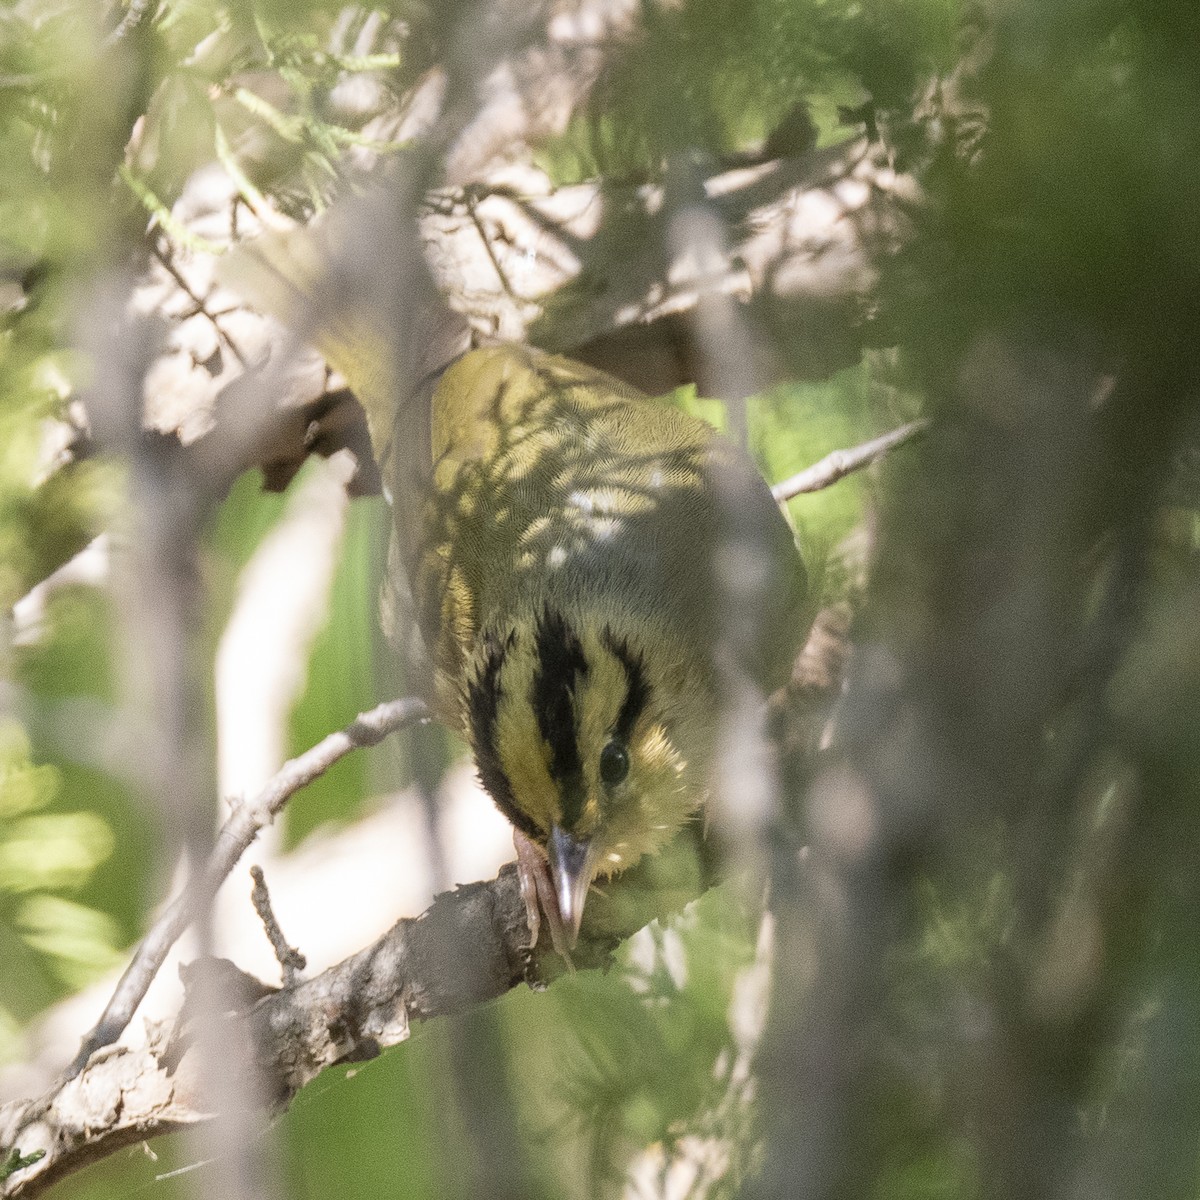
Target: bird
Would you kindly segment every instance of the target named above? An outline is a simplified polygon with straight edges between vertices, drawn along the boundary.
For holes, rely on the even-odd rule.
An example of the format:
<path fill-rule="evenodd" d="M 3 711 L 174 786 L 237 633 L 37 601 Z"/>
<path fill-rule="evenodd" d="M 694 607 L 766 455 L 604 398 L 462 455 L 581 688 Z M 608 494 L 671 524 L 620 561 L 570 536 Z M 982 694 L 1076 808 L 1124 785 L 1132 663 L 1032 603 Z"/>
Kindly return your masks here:
<path fill-rule="evenodd" d="M 786 682 L 807 625 L 806 575 L 793 530 L 749 455 L 703 420 L 593 367 L 516 342 L 474 346 L 426 381 L 420 404 L 400 402 L 379 349 L 389 337 L 368 305 L 319 327 L 315 344 L 363 403 L 394 517 L 384 602 L 385 628 L 426 685 L 434 715 L 468 742 L 482 786 L 512 827 L 532 947 L 545 917 L 553 947 L 570 962 L 591 888 L 657 853 L 704 811 L 710 795 L 723 685 L 731 661 L 765 696 Z M 318 291 L 311 244 L 293 237 L 260 241 L 252 253 L 226 264 L 225 278 L 280 318 Z M 731 571 L 755 596 L 758 619 L 732 637 L 725 583 Z"/>
<path fill-rule="evenodd" d="M 719 652 L 723 637 L 718 567 L 731 539 L 748 527 L 760 553 L 762 621 L 742 666 L 765 694 L 786 682 L 803 629 L 806 576 L 791 528 L 750 457 L 701 420 L 587 365 L 518 344 L 471 349 L 444 372 L 432 393 L 431 471 L 424 496 L 407 515 L 397 506 L 397 534 L 406 545 L 411 601 L 431 661 L 435 713 L 469 742 L 482 785 L 514 829 L 521 885 L 534 942 L 544 912 L 555 948 L 567 956 L 579 936 L 589 888 L 660 851 L 708 800 L 721 700 Z M 731 495 L 739 503 L 735 521 L 727 510 Z"/>

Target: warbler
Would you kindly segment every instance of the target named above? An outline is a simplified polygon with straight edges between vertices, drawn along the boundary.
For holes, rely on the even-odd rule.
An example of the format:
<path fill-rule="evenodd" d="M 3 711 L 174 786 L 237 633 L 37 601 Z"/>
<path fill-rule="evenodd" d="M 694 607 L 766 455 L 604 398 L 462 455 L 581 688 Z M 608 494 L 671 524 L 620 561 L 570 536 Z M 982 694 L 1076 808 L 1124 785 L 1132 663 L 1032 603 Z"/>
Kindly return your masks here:
<path fill-rule="evenodd" d="M 555 948 L 567 953 L 578 937 L 589 887 L 662 848 L 707 801 L 720 706 L 719 646 L 729 648 L 718 566 L 733 564 L 747 529 L 756 549 L 746 568 L 759 573 L 757 638 L 739 641 L 740 666 L 766 694 L 785 682 L 804 630 L 805 574 L 791 529 L 750 458 L 706 423 L 586 365 L 515 344 L 471 349 L 446 369 L 432 390 L 422 436 L 417 436 L 369 348 L 384 338 L 369 313 L 348 315 L 316 341 L 362 399 L 395 505 L 394 586 L 421 632 L 436 714 L 470 744 L 482 785 L 513 826 L 521 881 L 534 943 L 544 911 Z M 292 296 L 312 294 L 312 271 L 298 262 L 293 243 L 265 242 L 255 262 L 237 263 L 236 281 L 278 312 L 281 280 Z M 414 463 L 413 446 L 428 458 Z"/>
<path fill-rule="evenodd" d="M 536 935 L 539 907 L 545 911 L 556 947 L 569 950 L 578 936 L 589 886 L 659 850 L 702 806 L 707 797 L 718 713 L 719 674 L 714 652 L 722 637 L 716 567 L 736 529 L 721 495 L 737 496 L 739 524 L 751 523 L 765 568 L 761 635 L 745 666 L 765 692 L 786 681 L 802 626 L 805 577 L 791 529 L 750 459 L 703 422 L 583 364 L 510 344 L 472 350 L 446 370 L 432 395 L 432 475 L 415 531 L 409 530 L 412 596 L 432 660 L 436 711 L 469 742 L 483 786 L 513 826 L 530 921 Z"/>

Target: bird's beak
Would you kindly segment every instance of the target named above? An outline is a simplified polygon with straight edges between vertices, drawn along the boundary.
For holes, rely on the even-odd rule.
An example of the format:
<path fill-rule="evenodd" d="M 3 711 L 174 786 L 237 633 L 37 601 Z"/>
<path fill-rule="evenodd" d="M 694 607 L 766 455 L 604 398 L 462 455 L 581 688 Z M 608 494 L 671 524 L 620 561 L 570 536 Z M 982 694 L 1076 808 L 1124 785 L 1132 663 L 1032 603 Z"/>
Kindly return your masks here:
<path fill-rule="evenodd" d="M 577 941 L 585 902 L 591 879 L 593 855 L 591 842 L 586 839 L 576 839 L 559 827 L 553 826 L 548 841 L 548 857 L 563 929 L 568 939 L 568 948 L 573 948 Z"/>

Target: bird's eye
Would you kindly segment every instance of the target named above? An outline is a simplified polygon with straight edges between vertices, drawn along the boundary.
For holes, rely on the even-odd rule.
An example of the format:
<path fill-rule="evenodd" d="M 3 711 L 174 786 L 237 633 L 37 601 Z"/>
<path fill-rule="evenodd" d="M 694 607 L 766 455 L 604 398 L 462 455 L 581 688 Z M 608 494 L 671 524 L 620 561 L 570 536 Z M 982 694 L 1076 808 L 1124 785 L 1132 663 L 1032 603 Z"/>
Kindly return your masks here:
<path fill-rule="evenodd" d="M 612 739 L 602 748 L 599 761 L 599 773 L 604 784 L 611 787 L 623 781 L 628 774 L 630 763 L 628 749 L 620 742 Z"/>

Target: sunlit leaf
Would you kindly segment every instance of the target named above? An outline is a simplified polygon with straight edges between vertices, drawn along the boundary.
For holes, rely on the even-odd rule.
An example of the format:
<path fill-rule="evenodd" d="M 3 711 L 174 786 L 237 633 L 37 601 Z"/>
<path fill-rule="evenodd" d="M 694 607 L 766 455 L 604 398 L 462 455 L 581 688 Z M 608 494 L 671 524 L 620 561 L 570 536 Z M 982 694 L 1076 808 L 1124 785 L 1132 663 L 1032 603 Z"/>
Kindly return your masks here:
<path fill-rule="evenodd" d="M 58 897 L 41 894 L 33 896 L 22 902 L 17 911 L 15 923 L 29 946 L 50 959 L 56 973 L 72 988 L 83 987 L 118 967 L 124 956 L 118 946 L 116 923 L 107 915 L 89 907 Z"/>

